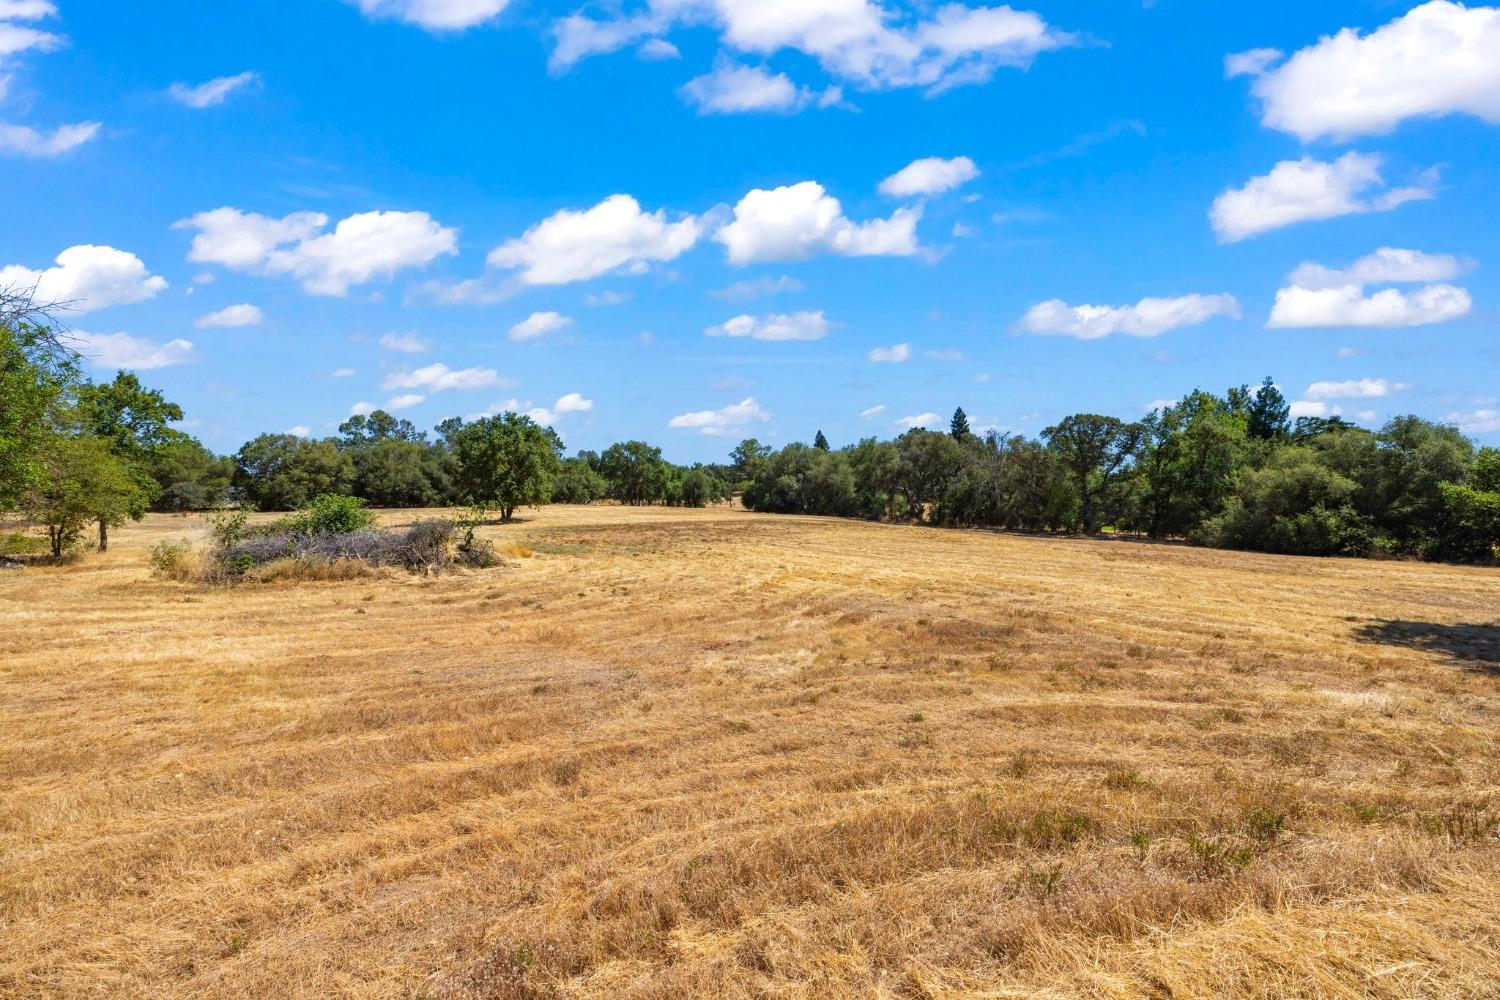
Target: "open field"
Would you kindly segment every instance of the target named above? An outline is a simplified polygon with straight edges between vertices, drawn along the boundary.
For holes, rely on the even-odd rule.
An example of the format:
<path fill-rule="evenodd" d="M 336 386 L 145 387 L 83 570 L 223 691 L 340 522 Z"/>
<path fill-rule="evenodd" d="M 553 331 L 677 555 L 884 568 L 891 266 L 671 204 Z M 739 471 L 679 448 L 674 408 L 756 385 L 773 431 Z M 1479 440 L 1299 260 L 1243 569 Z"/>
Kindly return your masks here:
<path fill-rule="evenodd" d="M 0 578 L 0 994 L 9 997 L 853 998 L 1144 997 L 1500 997 L 1500 572 L 1425 564 L 1279 558 L 1160 545 L 1033 538 L 730 512 L 601 507 L 544 509 L 486 535 L 534 551 L 490 572 L 210 589 L 149 579 L 146 554 L 156 541 L 201 530 L 193 518 L 157 516 L 119 531 L 108 554 Z"/>

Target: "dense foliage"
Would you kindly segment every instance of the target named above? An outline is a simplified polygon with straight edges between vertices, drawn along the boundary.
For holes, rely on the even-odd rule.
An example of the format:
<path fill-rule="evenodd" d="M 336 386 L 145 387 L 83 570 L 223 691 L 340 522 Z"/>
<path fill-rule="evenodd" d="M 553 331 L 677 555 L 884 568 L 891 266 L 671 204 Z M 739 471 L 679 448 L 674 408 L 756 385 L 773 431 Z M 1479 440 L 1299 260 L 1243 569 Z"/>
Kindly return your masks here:
<path fill-rule="evenodd" d="M 1471 561 L 1492 561 L 1500 548 L 1500 450 L 1477 448 L 1454 428 L 1409 416 L 1394 418 L 1376 433 L 1335 418 L 1304 418 L 1292 423 L 1286 401 L 1268 378 L 1255 392 L 1240 386 L 1220 396 L 1198 390 L 1134 423 L 1096 414 L 1072 414 L 1034 439 L 1005 434 L 975 435 L 960 408 L 946 433 L 916 428 L 891 441 L 867 439 L 836 451 L 793 443 L 774 452 L 749 439 L 731 455 L 731 470 L 744 481 L 744 503 L 753 510 L 919 521 L 933 524 L 1094 533 L 1107 529 L 1163 538 L 1184 538 L 1213 546 L 1307 555 L 1383 555 Z"/>

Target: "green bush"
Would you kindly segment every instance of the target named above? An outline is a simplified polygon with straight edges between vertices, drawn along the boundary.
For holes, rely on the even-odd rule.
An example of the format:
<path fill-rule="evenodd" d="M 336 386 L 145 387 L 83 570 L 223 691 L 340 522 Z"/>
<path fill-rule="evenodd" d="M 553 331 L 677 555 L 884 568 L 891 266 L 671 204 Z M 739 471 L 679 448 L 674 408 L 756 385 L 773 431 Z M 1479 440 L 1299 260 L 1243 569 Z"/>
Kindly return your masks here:
<path fill-rule="evenodd" d="M 191 543 L 185 539 L 162 541 L 151 550 L 150 561 L 153 576 L 157 578 L 184 581 L 196 578 L 200 565 L 200 560 Z"/>
<path fill-rule="evenodd" d="M 328 534 L 348 534 L 372 530 L 375 524 L 374 516 L 361 498 L 336 494 L 321 494 L 297 512 L 281 522 L 282 527 L 294 533 L 307 535 Z"/>

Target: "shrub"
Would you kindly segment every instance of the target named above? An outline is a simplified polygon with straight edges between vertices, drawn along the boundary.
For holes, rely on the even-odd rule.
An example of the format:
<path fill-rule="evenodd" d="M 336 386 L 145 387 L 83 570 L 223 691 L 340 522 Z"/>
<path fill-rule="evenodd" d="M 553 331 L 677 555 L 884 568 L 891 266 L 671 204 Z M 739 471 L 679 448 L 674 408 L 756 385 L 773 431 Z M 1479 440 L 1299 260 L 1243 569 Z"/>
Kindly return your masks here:
<path fill-rule="evenodd" d="M 201 569 L 201 560 L 190 542 L 185 539 L 162 541 L 151 550 L 150 561 L 153 576 L 160 579 L 186 581 L 197 577 Z"/>
<path fill-rule="evenodd" d="M 321 494 L 292 516 L 282 519 L 277 526 L 294 533 L 308 535 L 333 534 L 350 534 L 370 531 L 375 525 L 374 516 L 361 498 L 337 494 Z"/>

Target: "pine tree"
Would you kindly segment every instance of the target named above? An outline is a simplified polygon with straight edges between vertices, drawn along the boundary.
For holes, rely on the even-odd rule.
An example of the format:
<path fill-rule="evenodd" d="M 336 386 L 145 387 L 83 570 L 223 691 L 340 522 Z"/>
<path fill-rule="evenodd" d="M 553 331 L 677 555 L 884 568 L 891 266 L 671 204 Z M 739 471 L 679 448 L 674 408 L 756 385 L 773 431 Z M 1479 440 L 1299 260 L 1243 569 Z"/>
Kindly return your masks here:
<path fill-rule="evenodd" d="M 821 429 L 816 432 L 814 443 L 814 447 L 825 452 L 831 450 L 829 443 Z"/>
<path fill-rule="evenodd" d="M 950 426 L 950 433 L 953 438 L 960 441 L 969 436 L 971 432 L 965 411 L 960 407 L 954 411 Z"/>
<path fill-rule="evenodd" d="M 1268 440 L 1284 437 L 1288 433 L 1290 408 L 1283 395 L 1275 385 L 1271 377 L 1267 376 L 1251 401 L 1248 414 L 1247 431 L 1251 437 Z"/>

